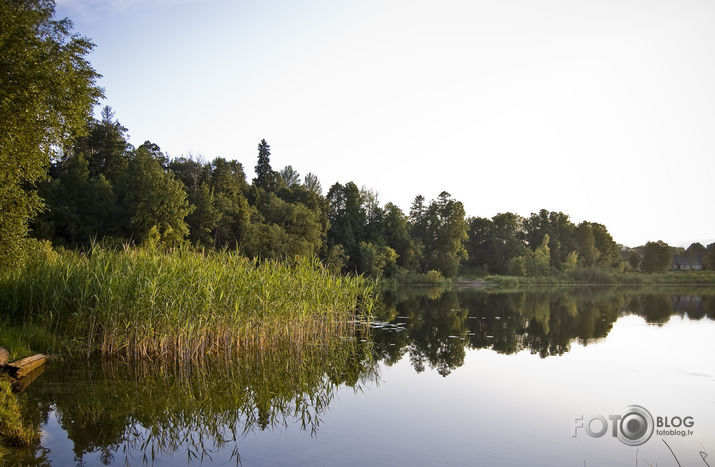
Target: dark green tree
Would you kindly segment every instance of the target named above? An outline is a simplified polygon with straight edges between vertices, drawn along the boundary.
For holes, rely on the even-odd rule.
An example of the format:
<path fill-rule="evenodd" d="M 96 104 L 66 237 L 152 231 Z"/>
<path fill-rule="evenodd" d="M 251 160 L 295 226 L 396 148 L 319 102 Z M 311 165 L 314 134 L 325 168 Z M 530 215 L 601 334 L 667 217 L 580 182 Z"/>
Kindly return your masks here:
<path fill-rule="evenodd" d="M 409 271 L 416 271 L 419 267 L 419 254 L 409 233 L 409 228 L 408 219 L 398 207 L 392 203 L 385 204 L 383 220 L 384 228 L 384 237 L 386 244 L 396 252 L 397 256 L 397 265 Z"/>
<path fill-rule="evenodd" d="M 640 266 L 641 258 L 640 254 L 636 251 L 631 251 L 628 256 L 628 262 L 631 267 L 635 270 Z"/>
<path fill-rule="evenodd" d="M 51 181 L 40 186 L 40 193 L 47 206 L 46 210 L 38 216 L 33 225 L 33 235 L 67 246 L 76 247 L 83 244 L 87 245 L 93 240 L 100 240 L 107 235 L 117 237 L 124 236 L 123 214 L 118 204 L 117 197 L 112 186 L 104 176 L 90 177 L 89 164 L 81 153 L 64 161 L 56 169 L 57 174 Z"/>
<path fill-rule="evenodd" d="M 265 139 L 262 139 L 258 146 L 258 161 L 255 167 L 256 177 L 253 181 L 255 186 L 268 192 L 275 191 L 283 185 L 283 181 L 279 173 L 273 170 L 272 169 L 270 163 L 270 146 Z"/>
<path fill-rule="evenodd" d="M 515 214 L 507 212 L 498 214 L 493 217 L 487 243 L 487 249 L 489 260 L 489 272 L 500 274 L 506 274 L 510 260 L 523 254 L 525 248 L 523 240 L 523 218 Z"/>
<path fill-rule="evenodd" d="M 648 242 L 643 248 L 643 257 L 641 263 L 641 269 L 645 272 L 649 273 L 666 271 L 671 267 L 672 261 L 672 252 L 670 247 L 664 242 L 659 241 L 655 242 Z"/>
<path fill-rule="evenodd" d="M 346 268 L 351 271 L 358 271 L 360 266 L 360 242 L 364 240 L 364 230 L 368 219 L 364 209 L 359 188 L 352 182 L 348 182 L 344 186 L 337 182 L 330 188 L 327 197 L 329 205 L 328 216 L 331 228 L 328 232 L 328 249 L 341 244 L 348 259 Z"/>
<path fill-rule="evenodd" d="M 0 267 L 11 265 L 22 257 L 23 241 L 28 229 L 28 222 L 42 209 L 42 202 L 35 189 L 35 184 L 46 177 L 50 160 L 59 157 L 64 149 L 68 148 L 75 136 L 84 132 L 94 104 L 102 97 L 102 91 L 96 84 L 98 76 L 86 58 L 94 46 L 87 38 L 75 34 L 68 19 L 54 20 L 54 2 L 50 0 L 20 1 L 0 0 L 0 213 Z"/>
<path fill-rule="evenodd" d="M 89 175 L 92 179 L 102 175 L 115 187 L 128 167 L 128 151 L 132 150 L 127 140 L 127 129 L 120 124 L 114 117 L 114 113 L 108 105 L 102 109 L 102 121 L 93 120 L 89 122 L 89 128 L 87 136 L 79 137 L 74 147 L 74 154 L 83 154 L 89 165 Z"/>
<path fill-rule="evenodd" d="M 492 252 L 489 246 L 490 235 L 492 230 L 492 222 L 489 218 L 473 217 L 467 220 L 469 226 L 468 231 L 468 239 L 466 245 L 468 256 L 467 264 L 472 268 L 486 273 L 490 268 Z"/>

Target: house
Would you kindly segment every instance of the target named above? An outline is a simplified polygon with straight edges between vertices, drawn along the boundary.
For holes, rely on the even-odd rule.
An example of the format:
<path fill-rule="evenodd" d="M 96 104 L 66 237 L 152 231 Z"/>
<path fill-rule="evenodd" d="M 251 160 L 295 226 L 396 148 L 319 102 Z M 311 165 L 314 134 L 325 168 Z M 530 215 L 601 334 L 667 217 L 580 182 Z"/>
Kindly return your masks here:
<path fill-rule="evenodd" d="M 702 270 L 702 258 L 695 256 L 691 256 L 687 254 L 683 254 L 679 255 L 673 255 L 671 270 Z"/>

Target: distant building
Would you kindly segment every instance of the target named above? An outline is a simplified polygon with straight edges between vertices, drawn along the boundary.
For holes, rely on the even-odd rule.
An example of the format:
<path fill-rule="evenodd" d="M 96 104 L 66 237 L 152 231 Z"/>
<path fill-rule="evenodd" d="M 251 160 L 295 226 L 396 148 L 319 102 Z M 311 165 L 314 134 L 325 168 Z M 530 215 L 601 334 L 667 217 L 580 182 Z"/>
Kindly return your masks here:
<path fill-rule="evenodd" d="M 702 257 L 691 257 L 685 253 L 680 255 L 673 255 L 672 265 L 671 270 L 702 270 Z"/>

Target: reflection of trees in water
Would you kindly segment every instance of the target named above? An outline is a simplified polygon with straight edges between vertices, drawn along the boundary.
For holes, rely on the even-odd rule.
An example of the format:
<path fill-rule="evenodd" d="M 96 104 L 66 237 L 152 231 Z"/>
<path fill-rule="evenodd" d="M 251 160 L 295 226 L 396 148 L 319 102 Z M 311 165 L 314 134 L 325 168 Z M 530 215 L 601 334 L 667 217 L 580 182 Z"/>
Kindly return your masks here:
<path fill-rule="evenodd" d="M 506 293 L 490 293 L 482 291 L 403 290 L 384 294 L 375 319 L 396 324 L 371 330 L 372 339 L 338 339 L 321 346 L 286 347 L 239 360 L 207 361 L 200 365 L 178 366 L 167 364 L 108 362 L 77 360 L 51 364 L 41 378 L 20 398 L 37 425 L 55 416 L 74 444 L 74 454 L 79 462 L 91 453 L 104 462 L 152 462 L 153 458 L 185 452 L 189 459 L 209 459 L 220 449 L 237 460 L 241 437 L 250 432 L 292 425 L 314 433 L 340 385 L 358 388 L 377 377 L 377 361 L 391 365 L 407 355 L 416 371 L 433 368 L 445 376 L 463 364 L 467 349 L 489 348 L 508 355 L 525 350 L 544 357 L 568 352 L 573 341 L 587 344 L 607 336 L 617 318 L 628 313 L 643 316 L 648 323 L 663 323 L 674 315 L 715 319 L 715 290 L 658 290 L 579 288 Z M 47 448 L 36 446 L 33 452 L 13 453 L 9 463 L 49 465 Z"/>
<path fill-rule="evenodd" d="M 397 362 L 406 352 L 416 371 L 423 371 L 428 364 L 444 376 L 462 365 L 467 348 L 489 348 L 500 353 L 510 354 L 525 350 L 544 357 L 567 353 L 573 341 L 586 345 L 607 336 L 617 318 L 628 313 L 640 315 L 650 324 L 662 324 L 674 315 L 688 315 L 692 320 L 707 317 L 715 320 L 715 289 L 667 289 L 605 288 L 592 287 L 588 288 L 563 288 L 503 293 L 470 290 L 444 291 L 440 294 L 431 289 L 428 294 L 422 294 L 419 289 L 409 289 L 386 292 L 379 307 L 378 319 L 402 324 L 404 330 L 396 333 L 392 328 L 372 330 L 377 357 L 389 364 Z"/>
<path fill-rule="evenodd" d="M 97 453 L 102 463 L 112 463 L 117 456 L 126 457 L 127 463 L 152 462 L 156 457 L 185 451 L 188 459 L 211 460 L 212 454 L 222 449 L 231 449 L 231 457 L 238 461 L 239 438 L 253 431 L 292 426 L 315 433 L 338 388 L 343 385 L 359 389 L 368 381 L 377 378 L 376 364 L 371 358 L 369 344 L 348 340 L 340 340 L 325 346 L 306 349 L 287 348 L 240 360 L 204 362 L 200 365 L 184 366 L 146 362 L 69 361 L 51 364 L 43 376 L 24 396 L 28 414 L 39 424 L 47 421 L 54 411 L 60 424 L 74 444 L 74 452 L 77 462 L 90 453 Z M 37 453 L 25 452 L 20 463 L 42 465 L 48 453 L 37 446 Z"/>

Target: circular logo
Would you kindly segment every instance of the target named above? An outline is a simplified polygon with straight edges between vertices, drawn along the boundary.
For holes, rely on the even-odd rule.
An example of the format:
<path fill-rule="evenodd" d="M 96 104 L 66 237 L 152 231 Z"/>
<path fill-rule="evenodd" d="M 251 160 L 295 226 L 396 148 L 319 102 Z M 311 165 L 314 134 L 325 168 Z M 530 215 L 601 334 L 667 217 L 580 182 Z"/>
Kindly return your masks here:
<path fill-rule="evenodd" d="M 654 421 L 652 416 L 649 411 L 642 407 L 637 405 L 633 405 L 626 408 L 621 417 L 617 434 L 618 439 L 627 445 L 633 446 L 637 446 L 642 444 L 649 440 L 654 430 Z"/>

